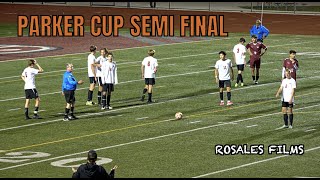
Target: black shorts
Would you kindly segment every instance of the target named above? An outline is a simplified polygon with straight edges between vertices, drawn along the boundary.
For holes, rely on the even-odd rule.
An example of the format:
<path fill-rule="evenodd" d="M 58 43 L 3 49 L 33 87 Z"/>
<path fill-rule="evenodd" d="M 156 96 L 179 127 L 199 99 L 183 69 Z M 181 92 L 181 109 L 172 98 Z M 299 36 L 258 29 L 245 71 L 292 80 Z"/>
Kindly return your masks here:
<path fill-rule="evenodd" d="M 64 91 L 64 93 L 65 99 L 67 103 L 72 104 L 75 102 L 75 91 L 73 90 L 68 90 Z"/>
<path fill-rule="evenodd" d="M 240 69 L 240 71 L 244 71 L 244 64 L 239 64 L 241 65 L 237 65 L 238 72 Z"/>
<path fill-rule="evenodd" d="M 93 83 L 96 84 L 97 83 L 94 77 L 89 77 L 89 81 L 91 85 Z"/>
<path fill-rule="evenodd" d="M 108 92 L 113 92 L 114 90 L 114 85 L 112 84 L 103 84 L 103 91 L 107 92 L 110 93 Z"/>
<path fill-rule="evenodd" d="M 145 78 L 145 85 L 154 85 L 155 83 L 155 78 Z"/>
<path fill-rule="evenodd" d="M 226 87 L 231 87 L 231 81 L 229 80 L 219 80 L 219 88 L 224 88 L 224 85 L 226 85 Z"/>
<path fill-rule="evenodd" d="M 35 99 L 39 97 L 38 94 L 37 90 L 35 89 L 25 89 L 25 93 L 26 99 Z"/>
<path fill-rule="evenodd" d="M 103 86 L 102 79 L 101 77 L 97 77 L 97 82 L 99 86 Z"/>
<path fill-rule="evenodd" d="M 291 104 L 288 103 L 290 102 L 286 102 L 282 101 L 282 107 L 286 107 L 293 108 L 293 103 Z"/>

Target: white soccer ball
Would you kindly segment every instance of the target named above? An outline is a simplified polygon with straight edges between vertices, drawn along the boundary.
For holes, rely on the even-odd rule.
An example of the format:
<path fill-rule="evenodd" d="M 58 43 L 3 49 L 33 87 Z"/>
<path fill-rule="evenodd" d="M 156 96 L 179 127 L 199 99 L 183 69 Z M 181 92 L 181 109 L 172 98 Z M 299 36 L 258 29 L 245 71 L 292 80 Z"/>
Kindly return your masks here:
<path fill-rule="evenodd" d="M 182 119 L 183 115 L 181 112 L 177 112 L 175 115 L 176 120 L 178 120 Z"/>

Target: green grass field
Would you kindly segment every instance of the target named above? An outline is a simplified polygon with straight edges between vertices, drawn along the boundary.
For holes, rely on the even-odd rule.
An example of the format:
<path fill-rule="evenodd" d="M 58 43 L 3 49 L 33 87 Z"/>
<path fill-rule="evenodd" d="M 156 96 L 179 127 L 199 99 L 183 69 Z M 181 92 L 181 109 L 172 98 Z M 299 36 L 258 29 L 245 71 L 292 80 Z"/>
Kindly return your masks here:
<path fill-rule="evenodd" d="M 316 64 L 320 56 L 318 45 L 320 41 L 319 36 L 285 35 L 271 34 L 265 42 L 269 49 L 262 59 L 262 64 L 259 85 L 252 85 L 251 75 L 248 66 L 245 70 L 244 75 L 245 87 L 232 88 L 233 107 L 220 107 L 218 89 L 214 79 L 212 67 L 219 58 L 218 51 L 223 50 L 227 51 L 227 57 L 232 58 L 231 50 L 242 35 L 249 41 L 248 34 L 238 34 L 230 33 L 228 38 L 223 39 L 215 38 L 211 40 L 188 43 L 154 46 L 159 66 L 153 97 L 158 103 L 150 104 L 139 101 L 145 81 L 140 78 L 140 64 L 150 47 L 134 48 L 114 51 L 118 67 L 118 76 L 120 84 L 116 85 L 111 100 L 114 110 L 103 111 L 97 106 L 85 106 L 87 96 L 88 82 L 86 66 L 88 53 L 53 57 L 45 57 L 36 59 L 46 72 L 36 77 L 36 85 L 41 98 L 40 114 L 45 119 L 24 121 L 24 84 L 19 75 L 27 65 L 25 61 L 0 62 L 1 110 L 0 135 L 0 178 L 72 177 L 71 167 L 85 162 L 87 150 L 96 149 L 100 160 L 104 160 L 103 165 L 108 171 L 115 165 L 120 166 L 116 171 L 116 177 L 261 177 L 319 177 L 320 125 L 319 120 L 320 104 L 319 77 L 320 69 Z M 294 109 L 294 129 L 275 130 L 283 125 L 280 98 L 274 98 L 280 84 L 282 60 L 287 57 L 290 49 L 296 50 L 300 66 L 298 73 L 296 96 L 296 105 Z M 67 122 L 62 121 L 66 101 L 61 94 L 62 75 L 67 62 L 74 63 L 74 74 L 77 80 L 83 79 L 85 84 L 77 87 L 75 115 L 80 119 Z M 215 155 L 216 144 L 249 144 L 264 144 L 265 153 L 261 155 Z M 292 145 L 304 144 L 304 155 L 285 156 L 267 153 L 267 147 L 272 144 L 286 144 L 288 148 Z M 184 114 L 184 118 L 178 121 L 174 120 L 174 114 L 179 111 Z M 97 89 L 94 90 L 94 100 L 97 101 Z M 31 107 L 29 113 L 34 112 Z"/>

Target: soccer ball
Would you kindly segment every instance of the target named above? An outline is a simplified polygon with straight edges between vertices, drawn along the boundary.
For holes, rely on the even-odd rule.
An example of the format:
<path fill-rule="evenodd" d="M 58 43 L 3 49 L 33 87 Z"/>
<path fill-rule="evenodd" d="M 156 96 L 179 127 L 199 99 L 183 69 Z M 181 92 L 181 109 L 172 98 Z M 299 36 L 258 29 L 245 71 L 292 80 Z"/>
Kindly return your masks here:
<path fill-rule="evenodd" d="M 175 115 L 175 119 L 178 120 L 182 119 L 183 115 L 181 112 L 177 112 Z"/>

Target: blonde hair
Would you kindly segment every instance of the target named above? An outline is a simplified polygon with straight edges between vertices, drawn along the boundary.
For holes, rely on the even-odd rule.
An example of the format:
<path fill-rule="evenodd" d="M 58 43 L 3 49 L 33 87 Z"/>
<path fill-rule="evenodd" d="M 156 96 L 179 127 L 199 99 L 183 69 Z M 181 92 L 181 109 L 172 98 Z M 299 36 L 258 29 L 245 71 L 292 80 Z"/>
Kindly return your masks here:
<path fill-rule="evenodd" d="M 149 51 L 148 49 L 148 54 L 149 56 L 153 56 L 155 54 L 155 50 L 151 49 Z"/>

